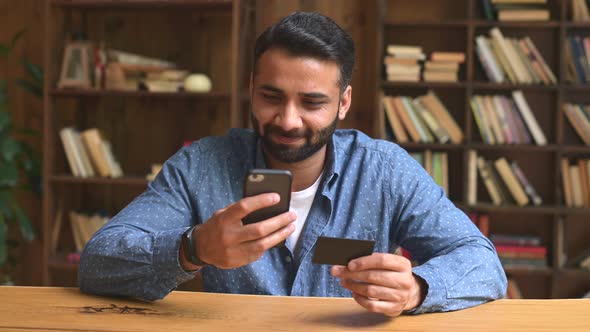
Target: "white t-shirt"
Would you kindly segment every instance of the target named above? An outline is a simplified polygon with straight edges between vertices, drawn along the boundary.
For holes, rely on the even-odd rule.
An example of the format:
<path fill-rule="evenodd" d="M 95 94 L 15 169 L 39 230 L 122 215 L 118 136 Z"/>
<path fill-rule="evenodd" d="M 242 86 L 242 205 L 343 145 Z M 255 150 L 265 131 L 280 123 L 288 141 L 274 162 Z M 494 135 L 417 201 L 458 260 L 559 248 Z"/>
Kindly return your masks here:
<path fill-rule="evenodd" d="M 286 239 L 286 245 L 290 250 L 293 253 L 305 223 L 319 185 L 323 172 L 322 172 L 316 181 L 309 187 L 301 191 L 295 192 L 291 192 L 290 211 L 294 211 L 297 215 L 297 219 L 294 223 L 296 227 L 294 232 Z"/>

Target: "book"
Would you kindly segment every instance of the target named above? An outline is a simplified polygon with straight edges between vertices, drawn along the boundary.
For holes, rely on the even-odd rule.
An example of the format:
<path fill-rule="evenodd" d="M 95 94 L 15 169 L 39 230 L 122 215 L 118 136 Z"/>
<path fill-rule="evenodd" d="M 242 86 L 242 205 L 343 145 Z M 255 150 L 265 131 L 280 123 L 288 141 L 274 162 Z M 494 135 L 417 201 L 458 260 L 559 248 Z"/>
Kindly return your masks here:
<path fill-rule="evenodd" d="M 566 206 L 570 207 L 573 206 L 573 195 L 571 185 L 570 173 L 569 168 L 569 162 L 567 158 L 561 158 L 560 163 L 560 167 L 562 178 L 562 186 L 564 199 Z"/>
<path fill-rule="evenodd" d="M 524 206 L 529 203 L 529 199 L 526 195 L 521 185 L 512 171 L 506 159 L 503 157 L 495 161 L 495 166 L 502 179 L 516 202 L 520 206 Z"/>
<path fill-rule="evenodd" d="M 524 189 L 526 193 L 530 198 L 535 206 L 538 206 L 542 204 L 542 200 L 541 198 L 535 189 L 531 184 L 520 167 L 516 161 L 512 161 L 510 164 L 512 170 L 521 185 Z"/>
<path fill-rule="evenodd" d="M 547 141 L 545 136 L 539 125 L 536 120 L 525 98 L 523 93 L 519 90 L 512 91 L 512 95 L 520 113 L 533 137 L 533 138 L 537 145 L 546 145 Z"/>
<path fill-rule="evenodd" d="M 493 179 L 491 174 L 491 170 L 487 164 L 483 157 L 478 157 L 477 162 L 478 172 L 494 205 L 501 205 L 503 202 L 502 198 L 499 192 L 499 189 Z"/>
<path fill-rule="evenodd" d="M 467 204 L 472 205 L 477 203 L 477 153 L 474 149 L 469 149 L 467 153 L 468 162 L 467 169 Z"/>
<path fill-rule="evenodd" d="M 448 133 L 452 143 L 456 144 L 460 144 L 463 140 L 463 133 L 461 129 L 457 124 L 444 105 L 440 100 L 436 94 L 431 90 L 426 93 L 426 95 L 419 97 L 420 102 L 428 108 L 432 113 L 439 123 L 445 130 Z"/>
<path fill-rule="evenodd" d="M 384 108 L 385 113 L 389 124 L 391 127 L 396 140 L 400 143 L 404 143 L 408 141 L 408 137 L 403 127 L 400 119 L 396 113 L 395 107 L 393 102 L 393 98 L 388 96 L 382 97 L 382 101 Z"/>

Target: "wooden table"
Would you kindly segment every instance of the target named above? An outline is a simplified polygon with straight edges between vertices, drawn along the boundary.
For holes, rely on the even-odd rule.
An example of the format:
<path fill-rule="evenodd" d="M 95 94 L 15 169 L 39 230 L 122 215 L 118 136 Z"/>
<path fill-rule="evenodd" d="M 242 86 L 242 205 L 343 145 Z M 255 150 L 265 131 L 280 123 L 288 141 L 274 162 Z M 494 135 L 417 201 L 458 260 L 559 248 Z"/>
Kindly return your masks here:
<path fill-rule="evenodd" d="M 160 331 L 178 332 L 183 331 L 229 331 L 233 332 L 250 331 L 339 331 L 344 330 L 367 331 L 575 331 L 590 331 L 590 300 L 575 299 L 569 300 L 502 300 L 456 312 L 428 314 L 391 318 L 367 312 L 351 299 L 287 297 L 215 294 L 186 292 L 174 292 L 163 300 L 151 303 L 85 295 L 73 288 L 14 287 L 0 287 L 0 331 Z"/>

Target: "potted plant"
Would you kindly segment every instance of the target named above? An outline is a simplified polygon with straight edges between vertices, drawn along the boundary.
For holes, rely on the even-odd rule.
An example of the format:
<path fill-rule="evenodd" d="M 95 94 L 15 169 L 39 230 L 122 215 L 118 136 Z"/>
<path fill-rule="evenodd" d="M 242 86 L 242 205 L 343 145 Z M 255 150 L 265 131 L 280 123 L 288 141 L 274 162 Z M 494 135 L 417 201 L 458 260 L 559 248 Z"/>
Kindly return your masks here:
<path fill-rule="evenodd" d="M 23 138 L 27 135 L 38 135 L 33 130 L 18 128 L 13 124 L 9 110 L 10 103 L 8 92 L 11 84 L 0 76 L 0 284 L 11 284 L 13 270 L 18 261 L 10 253 L 11 249 L 18 247 L 20 241 L 10 237 L 17 231 L 11 231 L 12 227 L 18 227 L 23 239 L 30 242 L 35 238 L 35 230 L 29 218 L 22 208 L 17 199 L 17 194 L 20 189 L 26 189 L 41 194 L 40 161 L 39 154 Z M 29 78 L 18 80 L 15 83 L 38 97 L 42 97 L 43 75 L 40 67 L 23 58 L 22 63 Z M 0 43 L 0 61 L 8 60 L 11 52 L 18 41 L 23 35 L 25 31 L 19 31 L 8 44 Z"/>

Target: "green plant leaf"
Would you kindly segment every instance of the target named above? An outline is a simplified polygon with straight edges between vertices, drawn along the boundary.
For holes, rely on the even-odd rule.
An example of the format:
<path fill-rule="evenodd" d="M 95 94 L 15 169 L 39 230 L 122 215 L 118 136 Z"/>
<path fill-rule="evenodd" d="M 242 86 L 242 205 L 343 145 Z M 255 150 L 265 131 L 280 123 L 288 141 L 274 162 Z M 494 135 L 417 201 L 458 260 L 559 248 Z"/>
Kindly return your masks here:
<path fill-rule="evenodd" d="M 0 214 L 8 220 L 12 220 L 14 217 L 13 213 L 10 207 L 11 195 L 11 194 L 10 190 L 9 190 L 3 189 L 5 190 L 0 190 Z"/>
<path fill-rule="evenodd" d="M 41 87 L 43 84 L 43 73 L 42 68 L 38 65 L 31 62 L 28 59 L 24 58 L 21 60 L 26 71 L 30 76 L 33 80 L 33 83 L 37 86 Z"/>
<path fill-rule="evenodd" d="M 6 263 L 7 253 L 6 238 L 7 240 L 7 226 L 4 219 L 4 216 L 0 214 L 0 266 L 2 266 Z"/>
<path fill-rule="evenodd" d="M 43 94 L 42 87 L 34 83 L 24 80 L 20 79 L 16 81 L 17 85 L 21 86 L 22 88 L 38 97 L 42 98 Z"/>
<path fill-rule="evenodd" d="M 0 44 L 0 56 L 4 58 L 7 57 L 10 52 L 10 48 L 6 45 L 4 44 Z"/>
<path fill-rule="evenodd" d="M 2 162 L 0 165 L 0 186 L 6 186 L 13 187 L 17 185 L 19 176 L 18 173 L 17 164 L 14 162 Z"/>
<path fill-rule="evenodd" d="M 9 126 L 11 121 L 11 117 L 10 113 L 5 111 L 6 112 L 0 112 L 0 132 L 4 132 L 8 126 Z"/>
<path fill-rule="evenodd" d="M 13 37 L 11 41 L 10 48 L 10 49 L 14 48 L 19 39 L 25 34 L 26 30 L 27 29 L 23 29 L 19 31 L 13 36 Z"/>
<path fill-rule="evenodd" d="M 35 231 L 31 222 L 29 218 L 22 210 L 18 204 L 15 201 L 13 204 L 13 210 L 19 222 L 21 233 L 24 239 L 30 242 L 30 241 L 34 240 L 36 236 Z"/>
<path fill-rule="evenodd" d="M 15 133 L 26 136 L 35 137 L 40 137 L 40 132 L 36 130 L 29 128 L 24 128 L 14 127 L 13 129 Z"/>
<path fill-rule="evenodd" d="M 8 137 L 9 138 L 0 139 L 0 152 L 2 156 L 4 161 L 13 161 L 17 155 L 23 152 L 23 150 L 20 143 L 19 143 L 13 139 Z"/>

